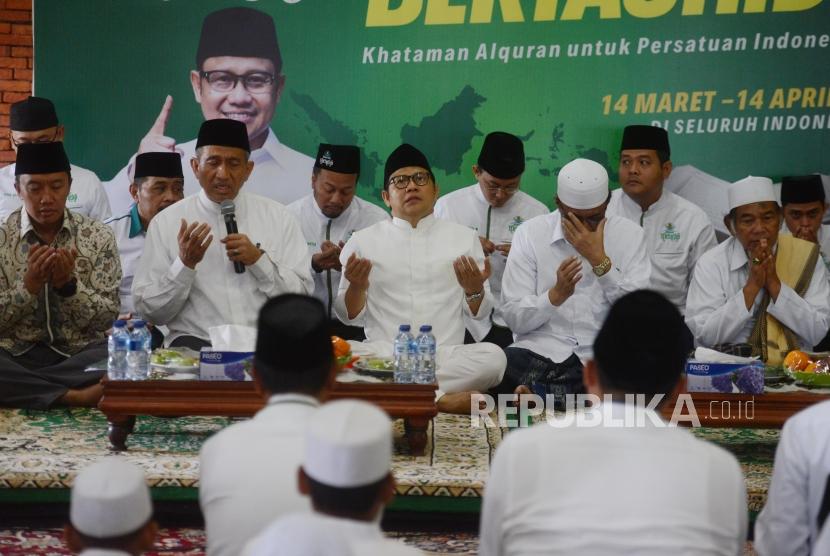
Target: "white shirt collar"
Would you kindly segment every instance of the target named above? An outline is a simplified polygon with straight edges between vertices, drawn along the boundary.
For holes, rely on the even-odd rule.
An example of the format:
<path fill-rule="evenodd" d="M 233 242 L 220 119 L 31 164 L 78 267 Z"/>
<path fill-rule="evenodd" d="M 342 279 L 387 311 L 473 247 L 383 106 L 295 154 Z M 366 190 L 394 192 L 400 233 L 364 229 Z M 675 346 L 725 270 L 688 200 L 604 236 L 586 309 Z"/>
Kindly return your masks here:
<path fill-rule="evenodd" d="M 432 212 L 424 217 L 417 223 L 415 228 L 406 220 L 392 216 L 392 224 L 397 227 L 411 230 L 424 231 L 430 229 L 435 222 L 434 212 Z"/>
<path fill-rule="evenodd" d="M 561 223 L 562 218 L 561 214 L 557 208 L 548 216 L 549 221 L 551 224 L 553 229 L 552 232 L 551 244 L 555 244 L 559 241 L 567 241 L 564 236 Z"/>
<path fill-rule="evenodd" d="M 279 394 L 275 394 L 270 396 L 267 403 L 268 406 L 283 404 L 297 404 L 310 405 L 316 407 L 320 406 L 320 402 L 315 398 L 306 394 L 296 393 L 283 393 Z"/>
<path fill-rule="evenodd" d="M 310 196 L 310 200 L 314 213 L 324 222 L 328 222 L 329 220 L 336 222 L 342 219 L 343 221 L 347 220 L 357 202 L 358 197 L 355 195 L 348 207 L 337 217 L 331 218 L 325 215 L 320 208 L 312 192 Z"/>
<path fill-rule="evenodd" d="M 659 198 L 644 212 L 639 204 L 627 194 L 623 190 L 622 197 L 622 202 L 628 206 L 629 211 L 639 213 L 644 213 L 652 215 L 668 205 L 668 193 L 664 188 Z"/>
<path fill-rule="evenodd" d="M 251 157 L 256 165 L 257 159 L 262 160 L 266 156 L 270 157 L 272 161 L 282 168 L 286 168 L 283 159 L 280 155 L 280 151 L 285 147 L 280 142 L 271 128 L 269 127 L 266 139 L 262 147 L 251 152 Z"/>
<path fill-rule="evenodd" d="M 33 227 L 32 222 L 24 206 L 21 207 L 20 230 L 20 236 L 21 238 L 25 237 L 27 233 L 31 231 L 37 235 Z M 66 228 L 69 229 L 68 224 L 70 216 L 68 209 L 65 209 L 63 221 L 60 229 Z"/>

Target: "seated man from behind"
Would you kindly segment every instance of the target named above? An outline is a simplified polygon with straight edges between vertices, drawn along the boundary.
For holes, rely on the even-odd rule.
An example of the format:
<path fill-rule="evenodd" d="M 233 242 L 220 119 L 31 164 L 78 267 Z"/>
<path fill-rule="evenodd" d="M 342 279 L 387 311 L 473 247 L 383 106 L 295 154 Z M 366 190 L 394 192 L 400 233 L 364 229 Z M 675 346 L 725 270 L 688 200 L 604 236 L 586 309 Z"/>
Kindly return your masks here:
<path fill-rule="evenodd" d="M 135 178 L 130 187 L 130 194 L 134 202 L 127 214 L 109 219 L 105 222 L 114 232 L 118 247 L 122 270 L 122 279 L 119 292 L 121 300 L 121 314 L 130 319 L 135 311 L 131 291 L 137 263 L 144 249 L 147 230 L 152 219 L 161 211 L 183 198 L 183 175 L 180 157 L 175 153 L 153 152 L 137 155 L 135 165 Z"/>
<path fill-rule="evenodd" d="M 268 300 L 259 313 L 256 350 L 254 358 L 254 378 L 257 386 L 268 398 L 267 405 L 250 420 L 232 425 L 213 436 L 203 445 L 200 456 L 200 506 L 205 519 L 208 556 L 237 556 L 245 544 L 275 518 L 289 512 L 310 510 L 309 500 L 296 491 L 296 470 L 302 459 L 305 428 L 318 406 L 321 392 L 336 372 L 327 316 L 320 300 L 296 294 L 285 294 Z"/>
<path fill-rule="evenodd" d="M 106 457 L 83 469 L 76 477 L 71 491 L 70 520 L 63 530 L 68 547 L 82 556 L 111 556 L 126 555 L 137 556 L 153 548 L 158 526 L 153 519 L 153 507 L 143 470 L 120 457 Z"/>
<path fill-rule="evenodd" d="M 776 451 L 773 471 L 765 506 L 758 516 L 754 531 L 754 548 L 759 556 L 826 555 L 828 551 L 819 551 L 817 546 L 823 529 L 828 529 L 827 506 L 830 493 L 830 431 L 827 426 L 830 421 L 830 401 L 824 401 L 808 408 L 788 419 L 782 430 Z"/>
<path fill-rule="evenodd" d="M 635 404 L 635 395 L 645 395 L 645 404 L 651 404 L 656 396 L 666 397 L 684 388 L 682 374 L 691 342 L 679 311 L 665 297 L 653 291 L 641 290 L 623 296 L 613 305 L 593 344 L 594 358 L 585 365 L 584 382 L 587 392 L 604 400 L 588 410 L 585 422 L 596 426 L 552 426 L 547 422 L 511 433 L 496 451 L 482 506 L 479 555 L 485 556 L 521 554 L 567 555 L 582 554 L 635 554 L 643 556 L 676 554 L 741 555 L 747 534 L 746 492 L 741 469 L 734 455 L 662 420 L 661 416 L 647 405 Z"/>
<path fill-rule="evenodd" d="M 391 469 L 392 443 L 391 422 L 385 413 L 375 406 L 362 401 L 341 400 L 325 404 L 310 418 L 306 434 L 302 465 L 294 476 L 300 492 L 311 500 L 314 512 L 293 514 L 278 519 L 247 545 L 243 554 L 247 556 L 288 556 L 292 555 L 315 556 L 411 556 L 421 552 L 384 538 L 379 523 L 384 508 L 394 496 L 395 482 Z"/>
<path fill-rule="evenodd" d="M 160 213 L 151 222 L 147 233 L 146 246 L 133 281 L 133 296 L 136 310 L 149 321 L 170 328 L 164 342 L 170 346 L 184 346 L 197 350 L 209 344 L 209 327 L 232 324 L 254 327 L 258 311 L 268 298 L 283 293 L 310 293 L 314 287 L 309 272 L 306 245 L 295 217 L 281 203 L 242 191 L 253 168 L 245 125 L 235 120 L 218 119 L 205 121 L 200 128 L 195 158 L 191 159 L 191 167 L 203 189 L 199 193 L 189 196 Z M 227 234 L 230 216 L 239 230 Z"/>
<path fill-rule="evenodd" d="M 486 343 L 464 345 L 464 316 L 477 319 L 489 319 L 493 304 L 487 279 L 489 272 L 477 234 L 467 227 L 434 217 L 433 208 L 439 191 L 426 156 L 413 146 L 404 143 L 392 152 L 385 165 L 383 200 L 391 209 L 393 218 L 373 225 L 352 235 L 341 253 L 340 262 L 345 267 L 335 305 L 336 314 L 345 324 L 362 323 L 367 337 L 367 348 L 380 356 L 390 354 L 400 324 L 409 324 L 414 328 L 427 324 L 431 325 L 437 344 L 438 409 L 450 412 L 469 412 L 472 393 L 485 390 L 498 384 L 504 371 L 504 353 L 497 345 Z"/>
<path fill-rule="evenodd" d="M 101 394 L 100 372 L 83 372 L 86 367 L 107 358 L 105 333 L 117 316 L 119 307 L 118 290 L 121 274 L 116 244 L 111 230 L 100 222 L 70 211 L 65 206 L 71 183 L 70 167 L 62 143 L 23 144 L 18 149 L 15 186 L 24 206 L 14 211 L 0 228 L 0 306 L 3 312 L 0 322 L 0 406 L 23 407 L 43 409 L 54 404 L 96 406 Z"/>
<path fill-rule="evenodd" d="M 12 149 L 16 152 L 19 146 L 26 143 L 63 142 L 65 133 L 65 127 L 59 124 L 54 105 L 50 100 L 38 97 L 30 97 L 24 100 L 11 105 L 9 117 L 9 138 Z M 72 184 L 65 206 L 70 210 L 99 221 L 109 218 L 111 213 L 108 198 L 103 186 L 95 172 L 71 164 Z M 22 204 L 15 187 L 16 168 L 14 163 L 0 169 L 0 224 Z"/>
<path fill-rule="evenodd" d="M 729 186 L 729 212 L 724 221 L 734 236 L 704 254 L 696 265 L 687 300 L 686 320 L 699 345 L 710 347 L 721 344 L 750 343 L 753 353 L 771 365 L 779 365 L 790 350 L 798 348 L 810 348 L 818 343 L 827 331 L 830 323 L 830 287 L 818 245 L 789 235 L 779 235 L 781 224 L 781 211 L 775 199 L 771 179 L 760 177 L 747 177 Z"/>
<path fill-rule="evenodd" d="M 377 222 L 388 220 L 389 216 L 383 209 L 356 196 L 360 167 L 360 150 L 357 146 L 320 144 L 311 177 L 312 193 L 290 204 L 287 208 L 295 214 L 300 222 L 311 257 L 311 274 L 315 282 L 314 296 L 323 301 L 332 324 L 332 333 L 347 339 L 365 339 L 362 328 L 343 325 L 333 313 L 333 302 L 337 294 L 342 268 L 339 258 L 342 247 L 352 234 Z"/>
<path fill-rule="evenodd" d="M 612 303 L 625 294 L 649 285 L 650 267 L 643 231 L 639 226 L 619 216 L 606 216 L 605 212 L 610 198 L 607 172 L 599 163 L 585 159 L 576 159 L 563 166 L 557 178 L 556 210 L 549 214 L 532 218 L 516 231 L 502 284 L 503 314 L 517 341 L 506 349 L 508 365 L 499 391 L 507 393 L 532 387 L 535 391 L 553 394 L 557 406 L 563 406 L 566 394 L 582 392 L 582 366 L 591 356 L 591 347 L 605 315 Z"/>

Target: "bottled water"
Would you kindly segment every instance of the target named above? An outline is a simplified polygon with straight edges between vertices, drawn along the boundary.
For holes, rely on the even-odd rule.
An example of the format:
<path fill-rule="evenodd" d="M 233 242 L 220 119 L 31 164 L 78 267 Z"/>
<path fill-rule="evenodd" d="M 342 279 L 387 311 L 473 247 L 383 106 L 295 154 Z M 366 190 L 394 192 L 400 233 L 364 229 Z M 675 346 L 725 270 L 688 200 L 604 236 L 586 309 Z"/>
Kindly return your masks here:
<path fill-rule="evenodd" d="M 125 380 L 127 371 L 127 353 L 130 337 L 124 320 L 116 320 L 113 325 L 113 329 L 108 341 L 108 353 L 107 370 L 109 379 L 114 380 Z"/>
<path fill-rule="evenodd" d="M 431 384 L 435 382 L 436 378 L 435 372 L 436 368 L 435 362 L 436 356 L 436 340 L 432 333 L 432 329 L 431 325 L 422 325 L 420 328 L 420 333 L 416 340 L 417 352 L 417 370 L 414 371 L 414 382 L 422 384 Z"/>
<path fill-rule="evenodd" d="M 150 346 L 151 337 L 144 320 L 136 320 L 133 325 L 133 329 L 130 335 L 129 346 L 127 353 L 127 375 L 130 380 L 146 380 L 149 374 L 151 349 Z"/>
<path fill-rule="evenodd" d="M 399 331 L 394 341 L 393 348 L 394 370 L 394 380 L 398 383 L 409 383 L 413 382 L 413 378 L 412 363 L 414 358 L 412 356 L 412 345 L 414 342 L 414 338 L 410 332 L 411 328 L 409 324 L 403 324 L 399 326 Z"/>

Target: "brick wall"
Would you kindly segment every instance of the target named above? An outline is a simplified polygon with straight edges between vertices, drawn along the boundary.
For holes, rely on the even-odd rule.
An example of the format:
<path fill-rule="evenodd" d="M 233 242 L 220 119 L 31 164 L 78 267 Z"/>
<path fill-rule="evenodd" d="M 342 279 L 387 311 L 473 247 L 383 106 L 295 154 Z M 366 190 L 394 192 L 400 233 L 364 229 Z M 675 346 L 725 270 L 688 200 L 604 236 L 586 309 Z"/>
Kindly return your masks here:
<path fill-rule="evenodd" d="M 32 0 L 0 0 L 0 167 L 14 161 L 14 154 L 11 149 L 8 137 L 9 110 L 10 104 L 24 99 L 32 93 L 33 48 L 32 19 Z"/>

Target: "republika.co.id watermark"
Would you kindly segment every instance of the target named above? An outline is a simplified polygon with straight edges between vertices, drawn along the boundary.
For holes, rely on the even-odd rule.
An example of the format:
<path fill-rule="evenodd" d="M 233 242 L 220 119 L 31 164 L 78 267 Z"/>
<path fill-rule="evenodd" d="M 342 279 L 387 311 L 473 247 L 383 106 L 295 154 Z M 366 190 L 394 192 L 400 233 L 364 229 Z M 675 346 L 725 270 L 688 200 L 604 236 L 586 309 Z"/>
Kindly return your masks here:
<path fill-rule="evenodd" d="M 680 425 L 702 427 L 701 421 L 711 426 L 717 421 L 753 420 L 755 416 L 755 399 L 711 400 L 699 409 L 690 394 L 679 394 L 671 407 L 671 415 L 666 419 L 665 408 L 659 407 L 667 396 L 660 394 L 648 398 L 643 394 L 625 394 L 623 403 L 611 403 L 620 400 L 619 396 L 605 395 L 601 398 L 593 394 L 566 394 L 564 411 L 555 412 L 548 409 L 554 407 L 555 398 L 551 393 L 544 398 L 536 394 L 524 394 L 519 397 L 509 394 L 494 396 L 486 394 L 477 394 L 471 397 L 470 420 L 471 427 L 526 427 L 540 421 L 540 416 L 551 426 L 560 428 L 569 427 L 674 427 Z M 494 419 L 493 410 L 497 411 Z"/>

